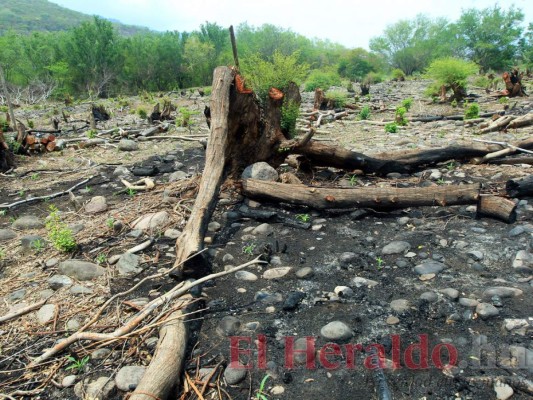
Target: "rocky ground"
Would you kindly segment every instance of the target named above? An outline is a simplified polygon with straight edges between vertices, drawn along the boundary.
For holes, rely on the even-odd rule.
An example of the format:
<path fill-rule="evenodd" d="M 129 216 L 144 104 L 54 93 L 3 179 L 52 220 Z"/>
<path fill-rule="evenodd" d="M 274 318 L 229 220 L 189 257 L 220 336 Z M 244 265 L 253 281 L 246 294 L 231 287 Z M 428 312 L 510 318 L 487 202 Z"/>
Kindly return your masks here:
<path fill-rule="evenodd" d="M 533 231 L 531 199 L 518 199 L 518 221 L 512 225 L 489 219 L 475 219 L 475 206 L 413 208 L 386 213 L 363 209 L 322 212 L 280 204 L 260 204 L 223 189 L 206 240 L 214 273 L 242 264 L 266 252 L 271 263 L 252 267 L 209 282 L 194 294 L 202 297 L 204 311 L 191 321 L 193 336 L 185 369 L 190 378 L 179 398 L 196 399 L 192 385 L 210 379 L 204 398 L 260 399 L 329 398 L 386 399 L 385 381 L 393 399 L 530 399 L 516 384 L 518 377 L 530 379 L 533 373 L 531 244 Z M 47 299 L 36 310 L 0 325 L 0 392 L 16 397 L 35 396 L 42 398 L 121 398 L 135 387 L 152 357 L 158 334 L 157 325 L 147 325 L 126 340 L 78 343 L 37 369 L 25 369 L 31 360 L 91 319 L 98 307 L 116 293 L 122 292 L 147 276 L 170 269 L 174 259 L 174 242 L 186 222 L 203 164 L 204 150 L 200 143 L 168 140 L 139 142 L 91 148 L 67 148 L 60 152 L 18 159 L 19 169 L 0 178 L 0 204 L 56 193 L 91 177 L 70 195 L 24 204 L 0 215 L 0 261 L 2 278 L 0 316 Z M 344 187 L 385 186 L 413 187 L 481 182 L 490 191 L 499 190 L 507 179 L 530 175 L 529 165 L 469 165 L 452 160 L 410 176 L 397 174 L 379 178 L 324 167 L 306 175 L 285 164 L 276 172 L 292 172 L 306 183 Z M 369 155 L 401 148 L 429 148 L 473 141 L 480 128 L 465 126 L 463 121 L 413 122 L 395 134 L 386 134 L 382 126 L 360 123 L 355 112 L 345 119 L 322 126 L 316 138 L 333 141 Z M 357 105 L 383 103 L 390 109 L 409 96 L 415 100 L 408 118 L 417 115 L 457 114 L 462 111 L 446 105 L 428 104 L 421 94 L 427 82 L 421 80 L 377 85 Z M 142 306 L 176 284 L 164 274 L 134 290 L 107 310 L 89 330 L 108 333 L 122 325 Z M 178 128 L 169 135 L 208 133 L 200 112 L 209 99 L 195 95 L 189 98 L 172 98 L 180 106 L 198 111 L 190 128 Z M 141 120 L 129 111 L 137 106 L 112 105 L 115 115 L 100 129 L 141 126 Z M 78 248 L 70 254 L 57 250 L 51 232 L 53 223 L 74 233 Z M 125 191 L 120 179 L 132 182 L 149 173 L 156 184 L 152 191 Z M 481 139 L 510 141 L 528 137 L 531 127 L 485 135 Z M 473 88 L 483 111 L 501 110 L 503 105 L 480 89 Z M 284 217 L 284 223 L 247 218 L 249 210 L 271 211 Z M 526 97 L 509 103 L 518 114 L 532 111 L 533 101 Z M 48 109 L 17 109 L 24 117 L 44 122 Z M 370 119 L 374 121 L 393 117 L 393 111 L 374 111 Z M 80 104 L 68 109 L 72 115 L 87 113 L 88 105 Z M 313 94 L 304 94 L 303 109 L 309 109 Z M 135 252 L 127 251 L 148 241 L 148 248 Z M 379 363 L 375 351 L 384 351 Z"/>

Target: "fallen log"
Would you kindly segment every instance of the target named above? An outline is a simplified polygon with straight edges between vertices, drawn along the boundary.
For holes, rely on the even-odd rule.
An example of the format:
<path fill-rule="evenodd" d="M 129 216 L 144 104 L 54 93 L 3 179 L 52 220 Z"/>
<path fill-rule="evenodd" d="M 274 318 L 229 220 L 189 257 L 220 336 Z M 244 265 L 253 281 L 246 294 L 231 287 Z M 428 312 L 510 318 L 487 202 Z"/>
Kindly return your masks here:
<path fill-rule="evenodd" d="M 432 122 L 442 120 L 464 120 L 464 114 L 457 114 L 455 115 L 446 115 L 424 116 L 416 116 L 408 119 L 412 122 Z M 478 118 L 489 118 L 495 115 L 504 115 L 506 111 L 502 111 L 498 112 L 493 112 L 481 113 Z M 466 120 L 465 123 L 466 123 L 470 120 Z"/>
<path fill-rule="evenodd" d="M 488 126 L 485 128 L 480 130 L 480 134 L 484 134 L 505 129 L 510 122 L 514 120 L 517 116 L 508 115 L 510 116 L 504 116 L 500 118 L 497 119 Z"/>
<path fill-rule="evenodd" d="M 477 218 L 484 216 L 494 218 L 510 224 L 516 222 L 516 204 L 512 201 L 504 197 L 488 195 L 480 195 L 477 210 Z"/>
<path fill-rule="evenodd" d="M 532 125 L 533 123 L 533 112 L 528 113 L 528 114 L 518 117 L 512 121 L 508 124 L 507 128 L 517 128 Z"/>
<path fill-rule="evenodd" d="M 430 206 L 446 206 L 477 203 L 480 195 L 480 184 L 440 186 L 432 187 L 398 188 L 391 187 L 385 188 L 362 188 L 346 189 L 314 187 L 303 185 L 294 185 L 245 178 L 242 182 L 242 191 L 244 195 L 253 199 L 287 203 L 297 205 L 305 205 L 317 209 L 349 208 L 353 207 L 381 209 L 393 209 L 409 207 Z"/>
<path fill-rule="evenodd" d="M 522 179 L 512 179 L 506 182 L 506 193 L 511 197 L 515 198 L 519 198 L 533 195 L 533 174 L 527 177 Z"/>

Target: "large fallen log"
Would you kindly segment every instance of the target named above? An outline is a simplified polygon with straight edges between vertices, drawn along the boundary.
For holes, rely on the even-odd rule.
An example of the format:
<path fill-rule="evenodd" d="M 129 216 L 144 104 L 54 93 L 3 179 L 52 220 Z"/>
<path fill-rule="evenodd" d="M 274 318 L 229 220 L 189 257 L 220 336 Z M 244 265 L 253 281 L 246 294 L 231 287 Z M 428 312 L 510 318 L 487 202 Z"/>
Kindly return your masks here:
<path fill-rule="evenodd" d="M 501 220 L 510 224 L 515 222 L 517 217 L 516 210 L 516 204 L 512 201 L 503 197 L 488 195 L 480 195 L 477 210 L 477 218 L 485 216 Z"/>
<path fill-rule="evenodd" d="M 519 198 L 527 196 L 533 196 L 533 175 L 531 175 L 522 179 L 512 179 L 506 182 L 506 191 L 508 195 L 515 198 Z"/>

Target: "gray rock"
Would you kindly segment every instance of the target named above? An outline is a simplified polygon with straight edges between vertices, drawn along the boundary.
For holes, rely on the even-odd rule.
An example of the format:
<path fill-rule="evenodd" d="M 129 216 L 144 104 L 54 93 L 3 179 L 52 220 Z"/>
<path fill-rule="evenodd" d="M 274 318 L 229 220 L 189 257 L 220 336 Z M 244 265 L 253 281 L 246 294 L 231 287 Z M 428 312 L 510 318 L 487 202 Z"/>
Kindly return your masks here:
<path fill-rule="evenodd" d="M 314 351 L 304 352 L 314 347 L 313 342 L 310 342 L 308 347 L 308 338 L 302 337 L 295 340 L 293 346 L 294 353 L 293 360 L 296 365 L 303 365 L 308 362 L 314 364 L 314 362 L 316 355 Z"/>
<path fill-rule="evenodd" d="M 244 368 L 231 368 L 229 367 L 225 369 L 224 374 L 224 378 L 227 384 L 230 385 L 235 385 L 239 383 L 245 379 L 247 372 L 248 371 Z"/>
<path fill-rule="evenodd" d="M 66 275 L 77 280 L 81 281 L 92 280 L 96 278 L 105 274 L 105 269 L 95 264 L 89 262 L 78 260 L 65 260 L 59 264 L 58 270 L 61 274 Z"/>
<path fill-rule="evenodd" d="M 407 224 L 410 220 L 410 218 L 406 216 L 402 217 L 399 217 L 397 221 L 398 225 L 402 226 Z"/>
<path fill-rule="evenodd" d="M 7 301 L 11 303 L 20 300 L 24 298 L 27 292 L 26 289 L 21 288 L 23 289 L 19 289 L 11 293 L 7 296 Z"/>
<path fill-rule="evenodd" d="M 264 236 L 270 235 L 274 232 L 274 228 L 269 224 L 268 223 L 264 223 L 254 228 L 252 232 L 253 235 L 266 235 Z"/>
<path fill-rule="evenodd" d="M 133 140 L 129 139 L 121 139 L 118 144 L 118 149 L 122 151 L 135 151 L 139 149 L 139 146 L 137 142 Z"/>
<path fill-rule="evenodd" d="M 181 180 L 187 179 L 190 176 L 186 172 L 177 170 L 171 174 L 170 175 L 168 181 L 171 182 L 175 182 Z"/>
<path fill-rule="evenodd" d="M 487 303 L 479 303 L 476 307 L 476 313 L 484 320 L 494 317 L 498 315 L 499 315 L 499 310 L 491 304 Z"/>
<path fill-rule="evenodd" d="M 352 330 L 344 323 L 340 321 L 333 321 L 322 327 L 320 333 L 322 337 L 328 340 L 334 340 L 332 341 L 338 340 L 342 341 L 344 340 L 348 340 L 352 338 L 354 334 Z"/>
<path fill-rule="evenodd" d="M 140 261 L 140 257 L 135 254 L 131 253 L 124 253 L 120 258 L 117 263 L 117 267 L 119 274 L 123 276 L 132 275 L 136 274 L 142 271 L 139 265 Z"/>
<path fill-rule="evenodd" d="M 439 292 L 443 294 L 449 298 L 453 300 L 454 300 L 458 299 L 459 295 L 459 291 L 453 288 L 446 288 L 439 291 Z"/>
<path fill-rule="evenodd" d="M 478 233 L 482 234 L 487 232 L 488 231 L 484 228 L 478 227 L 471 227 L 470 230 L 475 233 Z"/>
<path fill-rule="evenodd" d="M 295 273 L 296 277 L 300 279 L 306 279 L 311 277 L 314 275 L 314 271 L 313 268 L 309 267 L 305 267 L 298 269 Z"/>
<path fill-rule="evenodd" d="M 88 295 L 93 294 L 93 290 L 90 288 L 80 285 L 75 285 L 70 288 L 70 293 L 76 296 L 79 295 Z"/>
<path fill-rule="evenodd" d="M 223 262 L 226 263 L 232 263 L 230 262 L 234 261 L 234 259 L 233 255 L 229 254 L 225 254 L 222 259 Z"/>
<path fill-rule="evenodd" d="M 77 379 L 77 376 L 75 375 L 68 375 L 62 379 L 62 381 L 61 385 L 66 388 L 74 385 Z"/>
<path fill-rule="evenodd" d="M 69 224 L 68 227 L 73 233 L 74 235 L 84 230 L 85 229 L 85 225 L 80 223 L 78 224 Z"/>
<path fill-rule="evenodd" d="M 211 232 L 218 232 L 221 228 L 221 224 L 215 221 L 213 221 L 208 224 L 208 231 Z"/>
<path fill-rule="evenodd" d="M 277 171 L 266 162 L 258 162 L 246 167 L 242 174 L 242 178 L 246 179 L 250 178 L 255 179 L 270 181 L 277 181 L 279 177 Z"/>
<path fill-rule="evenodd" d="M 520 235 L 526 231 L 525 227 L 521 225 L 518 225 L 509 231 L 508 235 L 512 238 Z"/>
<path fill-rule="evenodd" d="M 45 266 L 48 268 L 54 267 L 59 263 L 59 259 L 55 258 L 50 258 L 45 262 Z"/>
<path fill-rule="evenodd" d="M 235 317 L 231 316 L 224 316 L 220 321 L 216 329 L 217 333 L 222 336 L 232 336 L 239 332 L 241 323 L 239 319 Z"/>
<path fill-rule="evenodd" d="M 483 293 L 483 299 L 489 299 L 494 296 L 498 296 L 504 298 L 517 297 L 522 295 L 523 291 L 519 289 L 505 286 L 501 286 L 497 287 L 491 287 L 486 289 Z"/>
<path fill-rule="evenodd" d="M 459 298 L 459 304 L 465 307 L 478 307 L 476 306 L 480 303 L 477 300 L 468 298 Z"/>
<path fill-rule="evenodd" d="M 266 270 L 263 274 L 263 278 L 269 280 L 282 278 L 290 272 L 292 268 L 290 267 L 275 267 L 277 268 L 273 268 Z"/>
<path fill-rule="evenodd" d="M 379 282 L 365 278 L 361 277 L 354 277 L 352 281 L 357 288 L 362 287 L 367 287 L 371 288 L 378 285 L 380 283 Z"/>
<path fill-rule="evenodd" d="M 442 263 L 434 261 L 428 261 L 414 267 L 414 272 L 419 275 L 430 274 L 437 274 L 445 269 L 446 269 L 446 265 Z"/>
<path fill-rule="evenodd" d="M 392 310 L 396 312 L 401 314 L 409 310 L 411 305 L 410 304 L 409 300 L 405 299 L 399 299 L 391 301 L 390 306 Z"/>
<path fill-rule="evenodd" d="M 94 360 L 102 360 L 106 358 L 110 355 L 112 351 L 110 349 L 106 348 L 95 349 L 90 355 L 90 358 Z"/>
<path fill-rule="evenodd" d="M 50 289 L 46 289 L 39 292 L 39 295 L 41 299 L 46 300 L 53 296 L 54 295 L 54 291 Z"/>
<path fill-rule="evenodd" d="M 76 318 L 72 318 L 68 320 L 65 326 L 66 330 L 71 331 L 77 331 L 80 327 L 81 325 L 78 319 Z"/>
<path fill-rule="evenodd" d="M 48 279 L 48 283 L 51 289 L 56 290 L 58 290 L 63 287 L 72 285 L 73 282 L 72 279 L 65 275 L 54 275 Z"/>
<path fill-rule="evenodd" d="M 0 242 L 10 240 L 15 238 L 16 237 L 16 233 L 12 230 L 8 229 L 0 229 Z"/>
<path fill-rule="evenodd" d="M 524 250 L 519 250 L 521 251 L 518 251 L 512 263 L 513 268 L 520 270 L 526 271 L 530 269 L 530 268 L 533 263 L 533 256 L 528 251 Z"/>
<path fill-rule="evenodd" d="M 132 228 L 138 230 L 162 229 L 166 225 L 170 222 L 170 217 L 167 211 L 160 211 L 159 212 L 147 214 L 136 219 L 132 224 Z"/>
<path fill-rule="evenodd" d="M 480 251 L 476 250 L 472 250 L 467 252 L 467 255 L 471 257 L 472 259 L 476 261 L 480 261 L 483 260 L 484 256 L 484 253 Z"/>
<path fill-rule="evenodd" d="M 358 260 L 358 256 L 356 253 L 352 252 L 343 252 L 339 257 L 339 263 L 344 267 Z"/>
<path fill-rule="evenodd" d="M 139 229 L 133 229 L 126 235 L 128 236 L 136 239 L 142 236 L 143 234 L 143 230 Z M 118 261 L 118 257 L 117 260 L 114 262 Z"/>
<path fill-rule="evenodd" d="M 143 366 L 123 366 L 118 372 L 115 378 L 115 381 L 117 388 L 123 391 L 130 391 L 135 389 L 142 378 L 147 368 Z"/>
<path fill-rule="evenodd" d="M 87 384 L 84 384 L 84 381 L 80 381 L 75 385 L 74 390 L 75 395 L 80 399 L 97 399 L 104 400 L 110 398 L 116 388 L 114 380 L 110 377 L 103 376 Z"/>
<path fill-rule="evenodd" d="M 54 317 L 56 310 L 56 305 L 54 304 L 44 304 L 36 313 L 36 315 L 37 319 L 40 324 L 44 324 L 52 320 Z"/>
<path fill-rule="evenodd" d="M 94 196 L 85 206 L 85 212 L 89 213 L 90 214 L 94 214 L 106 211 L 107 210 L 107 206 L 106 199 L 104 196 Z"/>
<path fill-rule="evenodd" d="M 510 354 L 516 361 L 516 366 L 521 369 L 527 369 L 531 372 L 533 372 L 533 351 L 528 348 L 520 346 L 509 346 Z"/>
<path fill-rule="evenodd" d="M 124 166 L 119 166 L 113 171 L 113 175 L 118 176 L 122 176 L 129 175 L 130 173 L 130 171 Z"/>
<path fill-rule="evenodd" d="M 353 289 L 347 286 L 336 286 L 334 289 L 334 293 L 338 295 L 340 297 L 350 297 L 354 295 Z"/>
<path fill-rule="evenodd" d="M 384 246 L 382 250 L 382 254 L 386 255 L 401 254 L 409 250 L 411 246 L 409 242 L 403 241 L 394 241 Z"/>
<path fill-rule="evenodd" d="M 39 251 L 45 248 L 46 246 L 46 241 L 41 236 L 37 235 L 26 235 L 21 238 L 21 246 L 24 253 L 27 253 L 35 251 Z"/>
<path fill-rule="evenodd" d="M 427 292 L 425 292 L 420 295 L 420 299 L 426 301 L 430 303 L 433 303 L 437 301 L 438 300 L 438 296 L 435 292 L 429 291 Z"/>
<path fill-rule="evenodd" d="M 31 215 L 27 215 L 21 217 L 15 221 L 12 225 L 13 228 L 19 230 L 41 229 L 45 226 L 41 219 Z"/>
<path fill-rule="evenodd" d="M 258 279 L 257 275 L 254 274 L 250 272 L 241 270 L 242 271 L 238 271 L 235 273 L 235 277 L 240 280 L 247 281 L 255 281 Z"/>
<path fill-rule="evenodd" d="M 258 301 L 264 304 L 269 304 L 278 303 L 283 301 L 283 296 L 279 293 L 272 293 L 264 291 L 257 291 L 254 297 L 254 301 Z"/>
<path fill-rule="evenodd" d="M 171 239 L 176 239 L 183 233 L 179 230 L 170 228 L 166 230 L 165 229 L 164 236 Z"/>

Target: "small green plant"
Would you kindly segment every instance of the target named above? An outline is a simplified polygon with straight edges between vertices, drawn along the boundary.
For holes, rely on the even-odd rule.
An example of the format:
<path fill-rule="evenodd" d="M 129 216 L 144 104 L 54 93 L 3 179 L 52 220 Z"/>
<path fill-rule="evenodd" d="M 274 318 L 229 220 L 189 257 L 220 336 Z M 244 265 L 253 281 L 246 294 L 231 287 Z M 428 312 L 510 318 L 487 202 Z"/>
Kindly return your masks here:
<path fill-rule="evenodd" d="M 242 249 L 242 253 L 246 255 L 253 255 L 253 252 L 256 246 L 256 244 L 254 243 L 247 243 Z"/>
<path fill-rule="evenodd" d="M 297 214 L 296 217 L 296 219 L 302 222 L 308 222 L 310 219 L 310 215 L 308 214 Z"/>
<path fill-rule="evenodd" d="M 107 256 L 103 253 L 99 253 L 95 260 L 98 264 L 102 264 L 106 262 L 107 260 Z"/>
<path fill-rule="evenodd" d="M 4 249 L 0 248 L 0 260 L 4 259 L 6 256 L 6 251 Z"/>
<path fill-rule="evenodd" d="M 437 136 L 442 139 L 443 138 L 446 136 L 446 132 L 445 131 L 441 131 L 437 133 Z"/>
<path fill-rule="evenodd" d="M 37 252 L 39 252 L 43 250 L 44 248 L 44 241 L 38 239 L 31 242 L 31 248 L 32 248 Z"/>
<path fill-rule="evenodd" d="M 7 215 L 7 211 L 5 208 L 4 210 L 0 210 L 0 216 L 4 216 Z"/>
<path fill-rule="evenodd" d="M 147 111 L 144 108 L 140 107 L 137 108 L 137 113 L 140 118 L 143 119 L 147 119 L 148 113 L 147 115 Z"/>
<path fill-rule="evenodd" d="M 439 185 L 443 185 L 445 184 L 445 180 L 443 178 L 439 178 L 441 179 L 438 179 L 436 183 Z"/>
<path fill-rule="evenodd" d="M 59 211 L 53 204 L 49 206 L 50 213 L 47 219 L 46 226 L 48 231 L 48 235 L 56 249 L 65 252 L 73 252 L 77 247 L 77 243 L 74 237 L 73 231 L 69 228 L 60 220 Z"/>
<path fill-rule="evenodd" d="M 296 122 L 300 114 L 299 104 L 293 101 L 289 101 L 283 103 L 281 110 L 281 127 L 283 132 L 287 134 L 289 138 L 293 138 L 296 133 Z"/>
<path fill-rule="evenodd" d="M 479 68 L 476 64 L 461 59 L 450 57 L 435 59 L 428 68 L 426 74 L 429 78 L 434 80 L 434 84 L 431 87 L 430 93 L 435 91 L 435 89 L 439 90 L 443 85 L 446 90 L 452 90 L 453 94 L 452 98 L 460 99 L 464 98 L 466 94 L 467 77 L 477 72 Z"/>
<path fill-rule="evenodd" d="M 401 106 L 405 108 L 408 112 L 412 106 L 413 102 L 413 99 L 411 98 L 407 98 L 402 101 Z"/>
<path fill-rule="evenodd" d="M 70 365 L 66 367 L 66 371 L 74 370 L 78 372 L 82 371 L 84 368 L 88 363 L 90 358 L 89 356 L 85 356 L 85 357 L 81 359 L 77 359 L 72 356 L 68 356 L 66 359 L 72 363 Z"/>
<path fill-rule="evenodd" d="M 391 122 L 393 123 L 387 123 L 385 126 L 385 132 L 390 133 L 397 133 L 398 129 L 398 126 L 396 122 Z"/>
<path fill-rule="evenodd" d="M 256 395 L 255 399 L 258 400 L 268 400 L 268 399 L 265 392 L 265 386 L 267 381 L 270 377 L 270 375 L 268 374 L 264 376 L 260 383 L 260 386 L 256 394 Z"/>
<path fill-rule="evenodd" d="M 408 124 L 408 120 L 406 119 L 405 114 L 407 113 L 407 109 L 404 107 L 398 107 L 395 112 L 395 121 L 398 125 L 403 126 L 404 126 Z"/>
<path fill-rule="evenodd" d="M 451 104 L 452 108 L 456 108 L 458 107 L 458 103 L 456 99 L 453 99 L 450 104 Z"/>
<path fill-rule="evenodd" d="M 21 189 L 18 193 L 19 197 L 24 197 L 26 192 L 26 190 L 25 189 Z"/>
<path fill-rule="evenodd" d="M 479 104 L 475 103 L 468 104 L 468 108 L 467 109 L 465 104 L 466 111 L 465 109 L 464 120 L 465 118 L 465 120 L 477 118 L 479 117 L 480 107 L 479 109 Z"/>
<path fill-rule="evenodd" d="M 405 75 L 402 69 L 396 68 L 398 69 L 394 69 L 391 74 L 392 74 L 392 79 L 396 81 L 404 81 L 405 79 Z"/>
<path fill-rule="evenodd" d="M 456 167 L 455 163 L 453 162 L 451 162 L 447 164 L 446 167 L 449 171 L 453 171 Z"/>
<path fill-rule="evenodd" d="M 31 173 L 30 178 L 32 180 L 38 180 L 40 176 L 40 174 L 36 172 L 32 174 Z"/>
<path fill-rule="evenodd" d="M 111 217 L 107 219 L 106 222 L 107 227 L 111 229 L 114 227 L 115 219 L 112 217 Z"/>
<path fill-rule="evenodd" d="M 89 129 L 86 133 L 87 138 L 92 139 L 96 138 L 97 132 L 96 130 L 92 129 L 90 131 Z"/>
<path fill-rule="evenodd" d="M 33 120 L 27 120 L 28 126 L 30 129 L 34 129 L 35 125 Z"/>
<path fill-rule="evenodd" d="M 377 264 L 377 268 L 380 269 L 383 267 L 384 260 L 380 257 L 378 256 L 376 259 Z"/>
<path fill-rule="evenodd" d="M 369 119 L 370 115 L 370 108 L 368 105 L 364 105 L 366 106 L 363 106 L 359 113 L 359 119 L 361 120 L 365 120 Z"/>
<path fill-rule="evenodd" d="M 350 177 L 349 182 L 351 186 L 355 186 L 357 184 L 358 180 L 358 176 L 354 174 Z"/>
<path fill-rule="evenodd" d="M 126 192 L 129 195 L 127 196 L 134 197 L 136 193 L 136 191 L 134 189 L 130 188 L 128 188 Z"/>
<path fill-rule="evenodd" d="M 92 192 L 92 188 L 90 186 L 86 185 L 85 187 L 85 191 L 86 193 L 90 193 Z"/>
<path fill-rule="evenodd" d="M 507 97 L 501 97 L 498 101 L 499 104 L 506 105 L 509 103 L 509 98 Z"/>
<path fill-rule="evenodd" d="M 191 123 L 191 116 L 195 113 L 186 107 L 181 107 L 179 110 L 179 115 L 176 119 L 176 126 L 181 127 L 186 127 L 190 125 Z"/>

